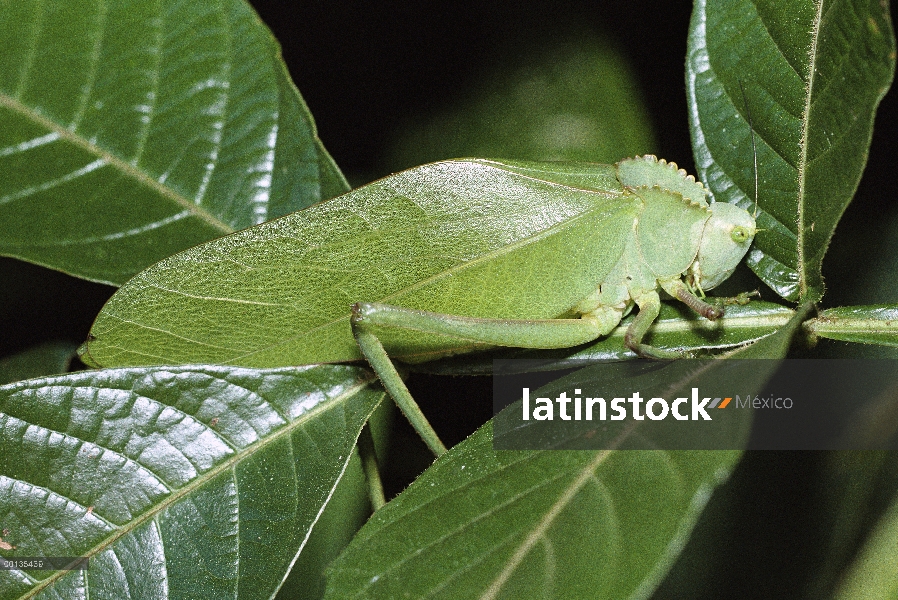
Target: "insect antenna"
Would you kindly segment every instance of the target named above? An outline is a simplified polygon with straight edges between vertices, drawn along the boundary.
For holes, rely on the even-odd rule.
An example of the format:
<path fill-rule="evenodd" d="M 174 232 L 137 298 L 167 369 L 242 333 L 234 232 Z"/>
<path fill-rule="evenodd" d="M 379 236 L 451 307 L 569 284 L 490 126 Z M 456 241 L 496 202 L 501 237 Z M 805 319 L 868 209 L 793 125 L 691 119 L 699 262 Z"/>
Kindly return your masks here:
<path fill-rule="evenodd" d="M 755 205 L 754 216 L 756 219 L 758 212 L 758 186 L 759 182 L 758 167 L 758 161 L 756 148 L 755 137 L 751 113 L 746 94 L 741 80 L 737 80 L 740 88 L 750 130 L 750 137 L 753 154 L 754 182 L 754 195 Z"/>

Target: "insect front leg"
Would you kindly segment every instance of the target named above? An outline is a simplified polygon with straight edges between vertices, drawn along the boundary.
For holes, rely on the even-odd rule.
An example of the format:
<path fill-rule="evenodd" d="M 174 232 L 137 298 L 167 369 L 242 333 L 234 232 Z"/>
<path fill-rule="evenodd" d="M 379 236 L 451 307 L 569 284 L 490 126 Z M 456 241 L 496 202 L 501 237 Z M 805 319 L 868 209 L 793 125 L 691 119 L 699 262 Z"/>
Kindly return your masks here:
<path fill-rule="evenodd" d="M 658 282 L 665 291 L 673 297 L 687 305 L 698 314 L 712 321 L 719 319 L 724 315 L 724 308 L 715 306 L 703 300 L 697 296 L 678 278 L 666 280 L 660 280 Z"/>

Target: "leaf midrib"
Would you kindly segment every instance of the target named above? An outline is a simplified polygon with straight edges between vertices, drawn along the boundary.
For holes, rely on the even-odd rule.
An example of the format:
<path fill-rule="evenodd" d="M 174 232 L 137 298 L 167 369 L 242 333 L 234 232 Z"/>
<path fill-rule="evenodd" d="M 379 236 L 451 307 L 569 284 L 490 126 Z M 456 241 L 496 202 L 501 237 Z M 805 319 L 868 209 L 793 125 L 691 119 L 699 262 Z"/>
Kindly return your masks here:
<path fill-rule="evenodd" d="M 807 169 L 810 114 L 815 77 L 816 62 L 818 55 L 818 44 L 823 12 L 824 0 L 817 0 L 817 6 L 811 30 L 811 45 L 808 53 L 809 67 L 805 101 L 801 122 L 802 127 L 800 143 L 800 154 L 798 168 L 798 207 L 797 222 L 798 230 L 797 234 L 798 242 L 797 246 L 800 298 L 805 299 L 809 293 L 805 246 L 806 242 L 805 230 L 806 180 Z"/>
<path fill-rule="evenodd" d="M 504 586 L 530 552 L 535 544 L 542 538 L 555 520 L 591 478 L 596 476 L 598 470 L 613 452 L 617 452 L 622 444 L 639 429 L 641 422 L 633 421 L 630 425 L 624 428 L 610 443 L 608 448 L 602 450 L 587 464 L 553 504 L 551 510 L 542 517 L 523 541 L 504 567 L 481 596 L 479 600 L 493 600 L 502 590 Z M 678 382 L 671 382 L 664 395 L 674 390 L 678 384 L 695 380 L 700 375 L 716 367 L 715 362 L 710 362 Z M 666 450 L 658 451 L 667 454 Z"/>
<path fill-rule="evenodd" d="M 92 143 L 5 93 L 0 92 L 0 107 L 4 107 L 43 128 L 58 134 L 59 138 L 103 160 L 105 164 L 111 166 L 129 178 L 189 211 L 196 217 L 225 234 L 233 233 L 235 229 L 205 209 L 176 191 L 143 172 L 133 165 Z"/>
<path fill-rule="evenodd" d="M 246 458 L 286 435 L 292 434 L 295 429 L 305 424 L 318 414 L 330 409 L 336 404 L 353 395 L 364 388 L 371 382 L 370 378 L 349 387 L 342 393 L 327 402 L 322 403 L 267 436 L 235 453 L 208 471 L 198 476 L 166 497 L 148 510 L 112 532 L 102 542 L 85 552 L 83 556 L 94 557 L 123 537 L 157 516 L 161 512 L 197 490 L 203 485 L 234 466 Z M 50 576 L 44 579 L 25 594 L 20 596 L 20 600 L 34 597 L 39 592 L 69 573 L 68 571 L 57 571 Z"/>

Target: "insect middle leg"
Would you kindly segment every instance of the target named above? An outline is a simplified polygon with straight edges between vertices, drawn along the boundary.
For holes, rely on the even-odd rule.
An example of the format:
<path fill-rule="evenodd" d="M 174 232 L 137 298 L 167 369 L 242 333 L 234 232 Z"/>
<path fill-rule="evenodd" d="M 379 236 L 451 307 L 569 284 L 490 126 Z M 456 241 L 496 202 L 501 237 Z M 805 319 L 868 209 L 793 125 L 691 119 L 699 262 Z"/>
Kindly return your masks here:
<path fill-rule="evenodd" d="M 637 296 L 634 300 L 639 309 L 631 324 L 626 331 L 624 340 L 627 347 L 641 357 L 647 358 L 670 359 L 682 358 L 684 353 L 660 349 L 641 343 L 648 330 L 659 314 L 661 306 L 660 298 L 657 292 L 653 290 Z"/>

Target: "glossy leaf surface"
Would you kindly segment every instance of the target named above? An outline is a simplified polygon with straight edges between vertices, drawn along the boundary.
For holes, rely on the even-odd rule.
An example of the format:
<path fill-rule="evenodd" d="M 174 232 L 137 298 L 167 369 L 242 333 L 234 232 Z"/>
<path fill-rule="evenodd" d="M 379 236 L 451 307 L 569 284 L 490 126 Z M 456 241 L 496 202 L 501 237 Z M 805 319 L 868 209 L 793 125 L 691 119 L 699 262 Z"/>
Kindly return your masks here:
<path fill-rule="evenodd" d="M 303 550 L 278 594 L 277 600 L 318 600 L 323 596 L 325 587 L 325 570 L 350 542 L 352 538 L 370 516 L 372 512 L 368 495 L 368 489 L 358 452 L 354 451 L 351 459 L 324 510 L 316 523 Z"/>
<path fill-rule="evenodd" d="M 733 466 L 739 452 L 591 452 L 587 451 L 495 452 L 492 448 L 492 429 L 489 423 L 424 474 L 408 490 L 373 517 L 333 567 L 326 598 L 393 598 L 401 596 L 443 598 L 520 598 L 537 596 L 547 598 L 596 597 L 628 597 L 655 569 L 656 563 L 665 558 L 665 547 L 686 532 L 680 531 L 680 519 L 690 522 L 698 509 L 712 486 Z"/>
<path fill-rule="evenodd" d="M 0 520 L 9 549 L 2 556 L 89 556 L 89 571 L 0 571 L 0 596 L 3 600 L 28 597 L 145 599 L 270 598 L 280 586 L 347 464 L 361 427 L 383 395 L 369 386 L 370 374 L 356 367 L 325 367 L 263 371 L 207 367 L 103 370 L 29 381 L 0 387 Z"/>
<path fill-rule="evenodd" d="M 492 421 L 442 457 L 411 486 L 372 517 L 330 571 L 327 599 L 419 597 L 438 598 L 614 598 L 647 597 L 681 549 L 714 486 L 726 478 L 739 456 L 739 451 L 619 451 L 630 436 L 646 435 L 635 425 L 618 437 L 612 449 L 595 451 L 493 451 Z M 775 334 L 731 354 L 733 358 L 782 359 L 805 311 L 801 312 Z M 757 379 L 764 382 L 774 372 L 777 360 L 758 361 Z M 741 433 L 745 437 L 751 422 L 751 411 L 744 411 Z M 668 389 L 672 382 L 662 375 L 653 384 Z"/>
<path fill-rule="evenodd" d="M 290 81 L 273 37 L 243 0 L 191 3 L 174 2 L 44 2 L 29 0 L 4 4 L 0 28 L 0 252 L 88 279 L 118 285 L 143 268 L 182 249 L 283 214 L 347 190 L 347 185 L 317 138 L 310 114 Z"/>
<path fill-rule="evenodd" d="M 838 221 L 856 189 L 866 162 L 876 107 L 890 85 L 895 67 L 895 42 L 887 4 L 876 0 L 804 0 L 789 2 L 702 0 L 696 3 L 691 22 L 686 77 L 694 153 L 700 177 L 719 200 L 733 202 L 750 210 L 755 192 L 751 132 L 748 121 L 751 113 L 756 141 L 759 179 L 757 187 L 761 211 L 757 225 L 764 230 L 758 235 L 748 259 L 749 266 L 783 298 L 818 300 L 823 294 L 821 263 Z"/>

